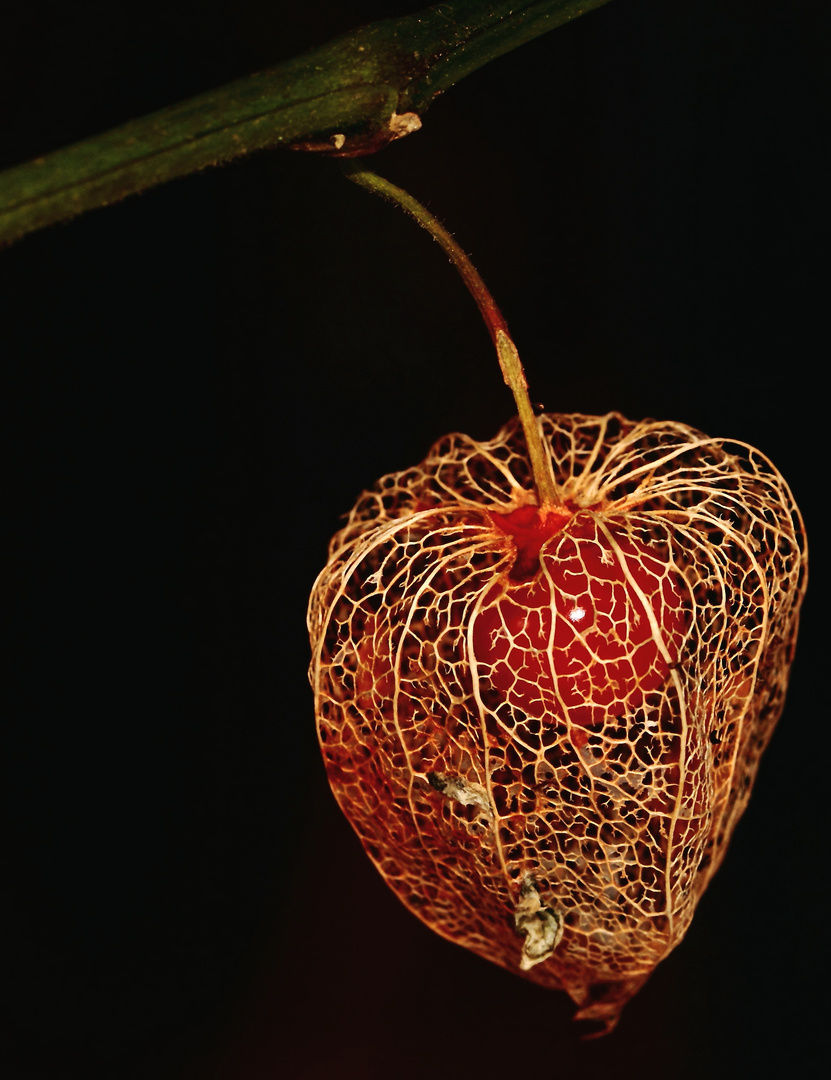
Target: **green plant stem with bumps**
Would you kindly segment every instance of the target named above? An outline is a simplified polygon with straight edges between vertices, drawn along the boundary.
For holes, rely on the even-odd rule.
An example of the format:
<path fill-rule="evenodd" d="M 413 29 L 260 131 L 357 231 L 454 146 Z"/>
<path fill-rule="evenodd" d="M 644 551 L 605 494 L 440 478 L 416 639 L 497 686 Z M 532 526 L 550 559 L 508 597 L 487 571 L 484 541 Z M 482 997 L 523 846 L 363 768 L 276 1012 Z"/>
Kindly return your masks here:
<path fill-rule="evenodd" d="M 435 98 L 459 80 L 504 53 L 607 2 L 603 0 L 451 0 L 411 15 L 378 21 L 355 30 L 297 58 L 0 173 L 0 245 L 12 242 L 29 232 L 181 176 L 256 150 L 283 146 L 351 157 L 370 153 L 419 128 L 421 116 Z"/>

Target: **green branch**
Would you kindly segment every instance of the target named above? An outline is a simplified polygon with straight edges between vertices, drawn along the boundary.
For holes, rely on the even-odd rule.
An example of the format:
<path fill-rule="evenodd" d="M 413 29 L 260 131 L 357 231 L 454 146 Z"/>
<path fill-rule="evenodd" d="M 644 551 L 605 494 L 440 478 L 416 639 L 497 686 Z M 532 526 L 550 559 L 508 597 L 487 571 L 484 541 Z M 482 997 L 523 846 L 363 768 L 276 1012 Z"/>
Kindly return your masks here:
<path fill-rule="evenodd" d="M 11 242 L 28 232 L 164 182 L 255 150 L 282 146 L 348 156 L 371 153 L 420 127 L 420 118 L 435 97 L 485 63 L 607 1 L 595 0 L 453 0 L 409 16 L 379 21 L 349 33 L 305 55 L 14 168 L 0 174 L 0 244 Z"/>

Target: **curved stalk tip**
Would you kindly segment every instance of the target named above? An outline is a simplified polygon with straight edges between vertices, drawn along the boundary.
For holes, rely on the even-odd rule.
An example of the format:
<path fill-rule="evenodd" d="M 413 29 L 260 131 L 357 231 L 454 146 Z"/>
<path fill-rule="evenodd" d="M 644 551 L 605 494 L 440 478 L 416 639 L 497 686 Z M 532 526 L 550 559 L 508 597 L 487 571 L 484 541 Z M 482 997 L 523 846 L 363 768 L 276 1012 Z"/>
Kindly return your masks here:
<path fill-rule="evenodd" d="M 530 401 L 524 369 L 504 318 L 487 287 L 468 256 L 444 227 L 422 204 L 407 192 L 371 171 L 354 159 L 342 163 L 343 170 L 348 178 L 373 193 L 389 200 L 405 211 L 439 243 L 458 271 L 477 305 L 494 343 L 504 380 L 513 394 L 528 450 L 540 510 L 545 511 L 563 505 L 554 478 L 550 456 L 546 450 L 538 421 Z"/>

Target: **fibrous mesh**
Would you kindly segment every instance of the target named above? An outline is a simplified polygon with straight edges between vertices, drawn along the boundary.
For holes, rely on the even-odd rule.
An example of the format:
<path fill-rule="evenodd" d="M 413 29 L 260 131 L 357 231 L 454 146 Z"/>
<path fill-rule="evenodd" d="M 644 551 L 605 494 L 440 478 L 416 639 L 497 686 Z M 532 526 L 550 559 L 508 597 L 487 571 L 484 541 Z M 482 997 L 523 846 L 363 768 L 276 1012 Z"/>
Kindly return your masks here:
<path fill-rule="evenodd" d="M 764 456 L 745 444 L 709 438 L 683 424 L 547 413 L 538 419 L 565 505 L 553 527 L 539 514 L 522 430 L 512 421 L 490 443 L 450 434 L 435 445 L 422 465 L 383 478 L 362 496 L 331 544 L 328 563 L 314 587 L 308 614 L 318 731 L 332 789 L 380 873 L 405 904 L 436 932 L 539 984 L 567 990 L 585 1017 L 611 1029 L 622 1006 L 681 938 L 749 797 L 759 759 L 782 709 L 805 581 L 805 542 L 799 514 L 783 478 Z"/>

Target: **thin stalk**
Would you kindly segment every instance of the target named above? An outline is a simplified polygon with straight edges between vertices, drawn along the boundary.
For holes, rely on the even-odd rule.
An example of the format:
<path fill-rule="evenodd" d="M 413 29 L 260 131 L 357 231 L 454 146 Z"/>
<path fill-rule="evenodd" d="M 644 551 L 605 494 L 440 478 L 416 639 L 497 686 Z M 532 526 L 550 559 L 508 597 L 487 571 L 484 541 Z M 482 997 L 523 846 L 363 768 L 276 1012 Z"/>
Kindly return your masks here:
<path fill-rule="evenodd" d="M 554 480 L 550 457 L 546 451 L 540 426 L 530 401 L 527 382 L 522 364 L 505 319 L 484 282 L 468 256 L 444 227 L 422 204 L 407 192 L 354 161 L 346 161 L 342 166 L 348 178 L 373 193 L 388 199 L 410 214 L 441 246 L 459 272 L 478 307 L 494 343 L 504 380 L 513 394 L 528 450 L 540 509 L 546 511 L 563 504 Z"/>

